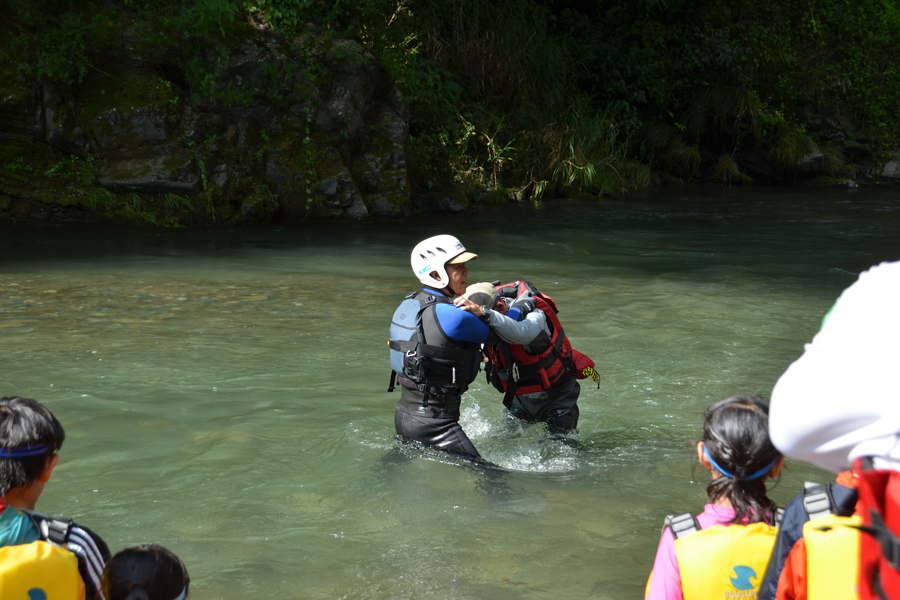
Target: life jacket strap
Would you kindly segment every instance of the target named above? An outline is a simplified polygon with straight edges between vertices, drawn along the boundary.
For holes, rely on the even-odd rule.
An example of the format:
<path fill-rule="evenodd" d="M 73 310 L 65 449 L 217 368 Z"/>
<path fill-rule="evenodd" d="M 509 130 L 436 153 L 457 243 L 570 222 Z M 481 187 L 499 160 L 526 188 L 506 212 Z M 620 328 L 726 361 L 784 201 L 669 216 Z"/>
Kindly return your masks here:
<path fill-rule="evenodd" d="M 396 378 L 397 374 L 396 372 L 392 370 L 388 389 L 387 391 L 389 392 L 393 392 L 395 388 Z"/>
<path fill-rule="evenodd" d="M 692 513 L 683 513 L 676 515 L 667 515 L 664 524 L 664 530 L 667 526 L 671 530 L 675 539 L 679 539 L 701 530 L 699 523 L 696 518 Z"/>
<path fill-rule="evenodd" d="M 831 492 L 830 485 L 821 484 L 812 482 L 805 482 L 803 487 L 802 498 L 803 506 L 809 517 L 809 521 L 835 513 L 835 504 Z"/>
<path fill-rule="evenodd" d="M 777 507 L 774 512 L 774 526 L 780 529 L 784 518 L 785 512 L 784 508 Z"/>
<path fill-rule="evenodd" d="M 852 526 L 861 531 L 874 537 L 880 544 L 884 558 L 894 570 L 900 571 L 900 540 L 886 525 L 877 510 L 869 507 L 869 513 L 871 525 L 866 525 Z"/>
<path fill-rule="evenodd" d="M 511 410 L 513 400 L 515 396 L 518 387 L 517 383 L 517 379 L 508 379 L 505 393 L 502 401 L 503 405 L 508 409 L 506 410 Z M 513 368 L 515 369 L 516 365 L 513 362 Z"/>
<path fill-rule="evenodd" d="M 25 509 L 18 509 L 29 517 L 37 529 L 40 535 L 42 540 L 49 541 L 57 545 L 63 546 L 68 541 L 69 535 L 73 522 L 71 519 L 62 519 L 50 517 L 42 513 Z"/>
<path fill-rule="evenodd" d="M 881 583 L 881 579 L 876 568 L 874 575 L 874 578 L 872 583 L 874 591 L 878 594 L 879 600 L 897 600 L 888 596 L 884 590 Z"/>

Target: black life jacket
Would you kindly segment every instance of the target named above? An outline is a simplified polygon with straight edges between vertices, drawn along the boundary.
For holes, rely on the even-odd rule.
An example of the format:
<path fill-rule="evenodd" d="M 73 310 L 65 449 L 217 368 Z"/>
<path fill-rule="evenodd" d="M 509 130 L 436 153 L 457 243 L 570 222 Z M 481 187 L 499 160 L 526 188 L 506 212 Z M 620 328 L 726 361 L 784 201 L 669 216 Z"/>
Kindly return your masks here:
<path fill-rule="evenodd" d="M 388 392 L 393 392 L 397 375 L 401 378 L 401 384 L 408 390 L 411 386 L 422 395 L 423 406 L 427 405 L 429 397 L 443 398 L 462 395 L 476 376 L 480 362 L 479 344 L 454 340 L 445 335 L 434 311 L 438 303 L 452 303 L 452 299 L 426 289 L 408 295 L 395 312 L 391 324 L 389 342 L 392 372 Z M 410 383 L 405 385 L 404 379 Z"/>
<path fill-rule="evenodd" d="M 525 292 L 531 292 L 535 300 L 535 307 L 541 309 L 545 315 L 551 334 L 548 344 L 536 354 L 529 354 L 522 345 L 513 345 L 503 342 L 499 344 L 485 345 L 485 353 L 491 363 L 487 371 L 488 381 L 498 390 L 505 393 L 503 403 L 509 409 L 514 396 L 544 391 L 562 380 L 565 375 L 573 376 L 581 370 L 576 368 L 575 354 L 557 316 L 558 310 L 552 298 L 541 293 L 530 281 L 518 281 L 495 286 L 501 297 L 515 299 Z M 584 357 L 592 367 L 594 362 Z"/>

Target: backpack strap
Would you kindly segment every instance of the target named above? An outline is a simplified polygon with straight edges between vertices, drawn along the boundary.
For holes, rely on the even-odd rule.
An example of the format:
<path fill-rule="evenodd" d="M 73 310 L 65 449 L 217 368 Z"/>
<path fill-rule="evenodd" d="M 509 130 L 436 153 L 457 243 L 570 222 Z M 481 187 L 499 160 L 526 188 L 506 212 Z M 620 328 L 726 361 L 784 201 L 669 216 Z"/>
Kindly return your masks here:
<path fill-rule="evenodd" d="M 37 529 L 42 540 L 51 542 L 56 545 L 63 546 L 68 542 L 69 536 L 74 522 L 70 519 L 62 519 L 50 517 L 42 513 L 25 509 L 17 509 L 28 516 Z"/>
<path fill-rule="evenodd" d="M 830 485 L 814 483 L 805 481 L 802 494 L 802 502 L 805 510 L 810 520 L 812 520 L 835 513 L 835 504 L 831 492 Z"/>
<path fill-rule="evenodd" d="M 701 530 L 699 523 L 696 518 L 692 513 L 683 513 L 676 515 L 667 515 L 664 522 L 664 530 L 667 526 L 671 530 L 673 535 L 676 540 Z"/>

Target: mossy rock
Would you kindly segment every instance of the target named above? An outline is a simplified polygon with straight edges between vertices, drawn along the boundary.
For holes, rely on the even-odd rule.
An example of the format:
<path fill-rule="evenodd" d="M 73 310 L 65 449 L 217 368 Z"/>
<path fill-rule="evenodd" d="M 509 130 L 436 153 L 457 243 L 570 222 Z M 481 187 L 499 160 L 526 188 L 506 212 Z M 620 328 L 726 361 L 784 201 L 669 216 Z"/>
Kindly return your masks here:
<path fill-rule="evenodd" d="M 160 109 L 166 113 L 179 111 L 180 91 L 174 84 L 152 73 L 122 69 L 112 71 L 109 75 L 98 74 L 85 81 L 79 88 L 78 99 L 85 116 L 88 118 L 108 111 L 129 112 L 138 108 L 151 106 Z"/>

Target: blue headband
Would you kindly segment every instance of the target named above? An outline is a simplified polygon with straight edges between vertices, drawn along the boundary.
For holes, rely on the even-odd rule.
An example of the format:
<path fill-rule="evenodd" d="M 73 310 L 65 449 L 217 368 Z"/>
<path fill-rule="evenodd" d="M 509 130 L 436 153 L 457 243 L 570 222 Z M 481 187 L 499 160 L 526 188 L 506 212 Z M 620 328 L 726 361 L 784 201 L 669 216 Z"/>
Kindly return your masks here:
<path fill-rule="evenodd" d="M 179 596 L 172 600 L 184 600 L 187 591 L 186 586 L 182 591 Z"/>
<path fill-rule="evenodd" d="M 50 451 L 46 444 L 36 444 L 38 445 L 13 448 L 7 450 L 0 447 L 0 458 L 17 458 L 41 455 Z"/>
<path fill-rule="evenodd" d="M 781 457 L 777 457 L 769 464 L 748 476 L 739 478 L 743 480 L 753 480 L 765 476 L 775 465 Z M 704 454 L 714 468 L 724 475 L 729 478 L 736 479 L 735 475 L 727 471 L 717 464 L 711 456 L 705 443 L 704 444 Z"/>

